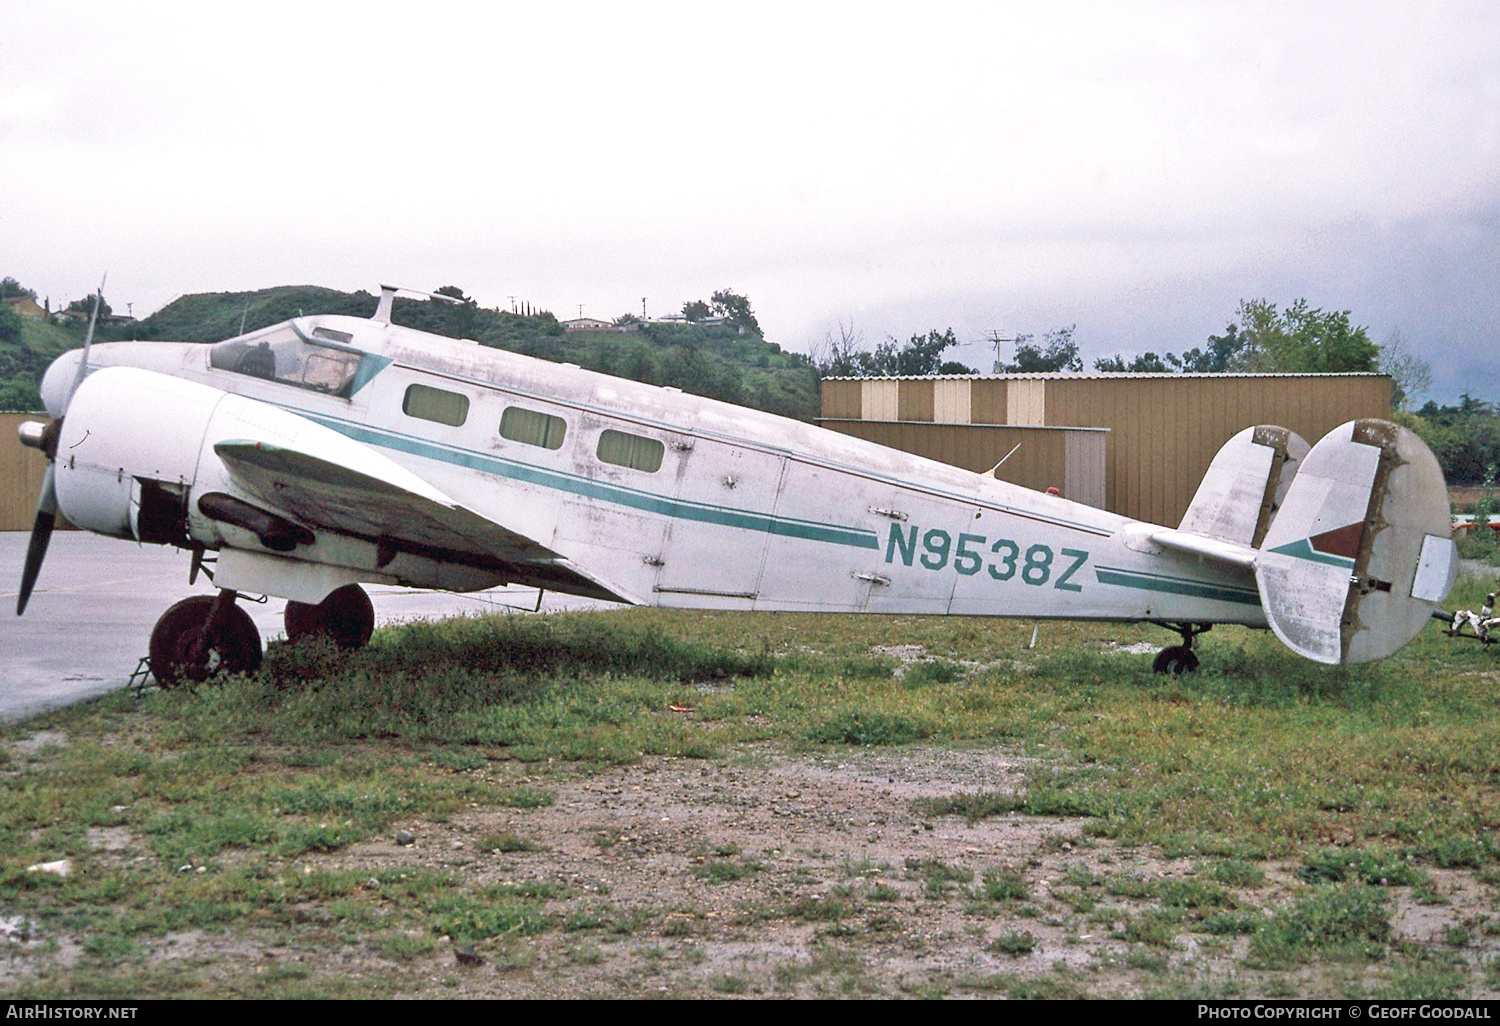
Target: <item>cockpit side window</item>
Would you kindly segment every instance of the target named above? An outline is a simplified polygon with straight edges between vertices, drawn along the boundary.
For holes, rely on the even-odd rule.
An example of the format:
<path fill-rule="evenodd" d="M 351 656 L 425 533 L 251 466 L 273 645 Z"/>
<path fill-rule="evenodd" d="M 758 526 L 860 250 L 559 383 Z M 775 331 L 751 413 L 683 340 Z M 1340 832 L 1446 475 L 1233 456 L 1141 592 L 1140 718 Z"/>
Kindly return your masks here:
<path fill-rule="evenodd" d="M 334 344 L 309 340 L 290 325 L 284 325 L 261 334 L 229 340 L 214 345 L 210 352 L 210 364 L 213 368 L 265 379 L 321 393 L 350 398 L 361 359 L 361 353 Z"/>

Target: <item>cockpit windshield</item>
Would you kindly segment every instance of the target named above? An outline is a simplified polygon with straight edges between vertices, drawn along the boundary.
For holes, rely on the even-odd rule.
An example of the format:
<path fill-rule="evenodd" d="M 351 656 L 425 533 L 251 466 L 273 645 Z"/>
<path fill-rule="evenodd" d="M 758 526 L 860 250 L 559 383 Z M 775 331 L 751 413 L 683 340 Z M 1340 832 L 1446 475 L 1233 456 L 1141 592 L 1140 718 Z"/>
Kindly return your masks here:
<path fill-rule="evenodd" d="M 346 333 L 315 328 L 313 337 L 305 336 L 294 323 L 287 323 L 253 334 L 215 344 L 210 351 L 210 365 L 214 368 L 266 379 L 348 399 L 352 394 L 362 354 L 341 344 L 347 337 Z M 322 339 L 321 334 L 346 336 L 336 341 Z"/>

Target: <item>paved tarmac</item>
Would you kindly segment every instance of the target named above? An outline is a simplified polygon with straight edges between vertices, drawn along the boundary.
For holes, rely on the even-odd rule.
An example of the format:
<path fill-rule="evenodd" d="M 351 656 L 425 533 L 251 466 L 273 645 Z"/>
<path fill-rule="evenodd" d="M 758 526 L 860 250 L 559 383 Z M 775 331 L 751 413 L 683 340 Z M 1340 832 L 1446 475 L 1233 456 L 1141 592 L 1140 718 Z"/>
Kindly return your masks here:
<path fill-rule="evenodd" d="M 147 650 L 155 620 L 173 603 L 192 594 L 212 594 L 212 585 L 201 576 L 195 586 L 188 585 L 189 554 L 170 547 L 144 546 L 76 531 L 56 532 L 24 617 L 13 614 L 28 537 L 24 532 L 0 532 L 0 720 L 16 720 L 122 688 Z M 466 595 L 367 585 L 379 624 L 517 609 L 532 610 L 536 605 L 536 589 L 499 589 Z M 284 600 L 270 599 L 266 604 L 241 601 L 266 640 L 283 635 Z M 542 611 L 610 607 L 605 603 L 545 594 Z"/>

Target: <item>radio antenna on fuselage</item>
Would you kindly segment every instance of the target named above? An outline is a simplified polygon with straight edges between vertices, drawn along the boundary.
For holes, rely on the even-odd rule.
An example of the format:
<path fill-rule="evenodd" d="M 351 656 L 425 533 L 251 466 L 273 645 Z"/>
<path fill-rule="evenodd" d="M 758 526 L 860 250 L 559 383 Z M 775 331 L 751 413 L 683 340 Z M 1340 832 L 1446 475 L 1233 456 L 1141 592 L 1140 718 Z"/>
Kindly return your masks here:
<path fill-rule="evenodd" d="M 440 293 L 432 293 L 403 287 L 380 284 L 380 297 L 377 309 L 371 320 L 380 323 L 390 325 L 394 300 L 398 292 L 413 295 L 417 295 L 461 305 L 462 301 L 452 296 Z"/>

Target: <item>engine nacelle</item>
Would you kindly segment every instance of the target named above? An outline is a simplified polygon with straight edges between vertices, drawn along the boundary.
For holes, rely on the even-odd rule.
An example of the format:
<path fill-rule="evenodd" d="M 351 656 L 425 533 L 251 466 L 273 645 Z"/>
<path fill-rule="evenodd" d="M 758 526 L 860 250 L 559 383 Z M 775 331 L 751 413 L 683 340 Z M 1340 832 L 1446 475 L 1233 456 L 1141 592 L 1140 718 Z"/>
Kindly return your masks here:
<path fill-rule="evenodd" d="M 109 536 L 160 543 L 186 541 L 187 499 L 197 476 L 201 449 L 216 407 L 228 394 L 211 387 L 147 371 L 130 368 L 103 368 L 86 377 L 69 404 L 58 442 L 56 461 L 56 490 L 60 513 L 75 526 Z"/>
<path fill-rule="evenodd" d="M 296 415 L 198 383 L 138 368 L 110 367 L 91 373 L 73 397 L 63 423 L 57 451 L 56 490 L 60 511 L 73 525 L 101 534 L 155 544 L 222 546 L 226 526 L 250 532 L 267 549 L 284 553 L 315 539 L 310 531 L 259 505 L 254 497 L 242 494 L 213 448 L 214 442 L 228 436 L 280 441 L 327 431 Z"/>

